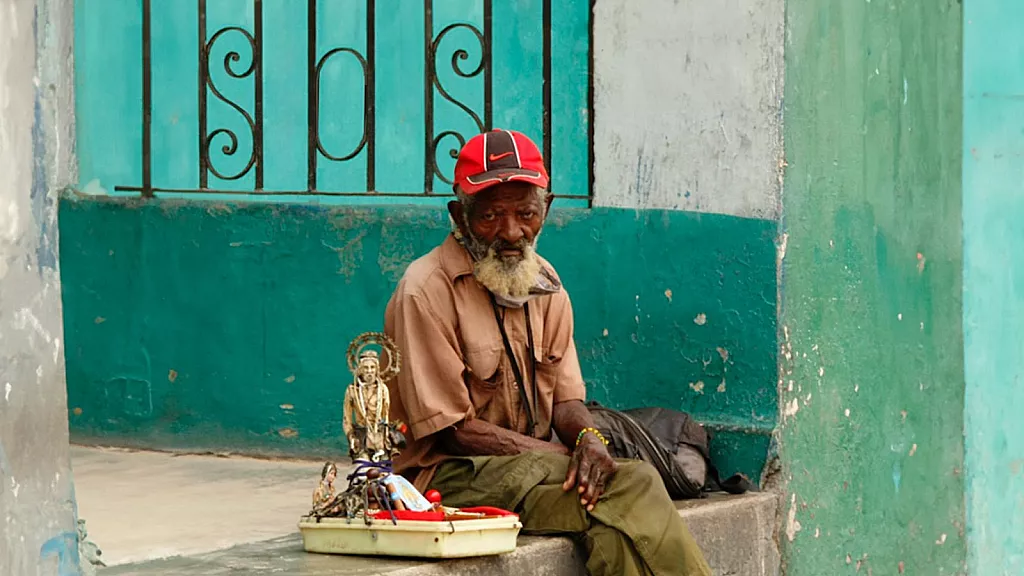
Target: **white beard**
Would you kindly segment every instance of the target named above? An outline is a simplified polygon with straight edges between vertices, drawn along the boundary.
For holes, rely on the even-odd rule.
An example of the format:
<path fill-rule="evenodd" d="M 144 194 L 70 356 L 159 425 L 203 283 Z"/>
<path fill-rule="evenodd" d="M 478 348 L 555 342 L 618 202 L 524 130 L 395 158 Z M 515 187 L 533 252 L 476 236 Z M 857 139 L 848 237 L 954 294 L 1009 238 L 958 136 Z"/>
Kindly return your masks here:
<path fill-rule="evenodd" d="M 522 257 L 511 261 L 498 256 L 494 249 L 490 248 L 485 256 L 476 262 L 474 266 L 474 275 L 481 284 L 499 299 L 513 302 L 528 299 L 531 291 L 537 284 L 537 279 L 541 269 L 541 262 L 536 252 L 534 244 L 529 244 L 524 248 Z"/>

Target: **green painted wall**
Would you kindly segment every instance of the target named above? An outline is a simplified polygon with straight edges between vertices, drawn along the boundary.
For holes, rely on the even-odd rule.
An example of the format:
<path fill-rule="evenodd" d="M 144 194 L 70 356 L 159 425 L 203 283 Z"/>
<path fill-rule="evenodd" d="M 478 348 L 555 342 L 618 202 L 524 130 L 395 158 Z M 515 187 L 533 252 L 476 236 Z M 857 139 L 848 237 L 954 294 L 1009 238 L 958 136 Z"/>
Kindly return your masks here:
<path fill-rule="evenodd" d="M 961 6 L 956 0 L 788 0 L 786 29 L 785 144 L 788 164 L 784 181 L 780 319 L 781 454 L 786 492 L 781 529 L 786 573 L 791 576 L 834 574 L 907 574 L 927 576 L 963 573 L 965 560 L 963 469 L 963 369 L 961 315 Z"/>
<path fill-rule="evenodd" d="M 423 207 L 334 208 L 283 204 L 227 204 L 64 197 L 60 209 L 62 269 L 71 433 L 78 442 L 304 455 L 337 453 L 342 445 L 340 406 L 349 377 L 343 354 L 349 340 L 362 331 L 380 329 L 385 302 L 407 264 L 442 240 L 449 225 L 444 211 Z M 554 212 L 541 241 L 541 251 L 556 265 L 575 302 L 577 342 L 591 398 L 619 407 L 658 405 L 685 409 L 716 425 L 722 473 L 741 471 L 758 478 L 777 415 L 774 221 L 680 212 L 566 209 Z"/>
<path fill-rule="evenodd" d="M 1024 266 L 1020 256 L 1024 249 L 1024 38 L 1021 34 L 1024 6 L 1019 0 L 973 0 L 965 5 L 964 50 L 964 141 L 963 145 L 964 325 L 966 390 L 965 423 L 966 440 L 968 561 L 972 575 L 1014 576 L 1024 574 L 1024 421 L 1020 416 L 1024 402 Z"/>

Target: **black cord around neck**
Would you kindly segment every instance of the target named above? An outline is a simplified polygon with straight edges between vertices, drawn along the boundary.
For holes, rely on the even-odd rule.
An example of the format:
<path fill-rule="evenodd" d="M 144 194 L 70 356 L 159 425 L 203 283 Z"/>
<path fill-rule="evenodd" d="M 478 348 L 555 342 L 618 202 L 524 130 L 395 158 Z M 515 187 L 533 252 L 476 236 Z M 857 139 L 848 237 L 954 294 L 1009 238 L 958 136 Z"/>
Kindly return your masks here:
<path fill-rule="evenodd" d="M 533 334 L 528 304 L 524 304 L 523 308 L 526 320 L 528 347 L 533 404 L 531 405 L 523 376 L 504 325 L 504 317 L 493 294 L 489 294 L 489 296 L 508 360 L 519 388 L 520 396 L 525 409 L 528 429 L 530 437 L 536 437 L 536 423 L 534 415 L 534 410 L 537 405 L 538 399 L 536 376 L 536 361 Z"/>

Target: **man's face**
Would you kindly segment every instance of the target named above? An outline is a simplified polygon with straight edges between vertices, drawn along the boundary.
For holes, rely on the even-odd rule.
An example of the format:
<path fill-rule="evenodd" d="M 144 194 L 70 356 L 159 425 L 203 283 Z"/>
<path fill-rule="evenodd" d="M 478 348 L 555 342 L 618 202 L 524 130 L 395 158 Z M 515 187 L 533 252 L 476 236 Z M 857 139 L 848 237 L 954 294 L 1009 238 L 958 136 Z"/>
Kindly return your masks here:
<path fill-rule="evenodd" d="M 525 183 L 510 182 L 497 185 L 480 192 L 466 215 L 471 234 L 489 248 L 493 248 L 497 256 L 510 265 L 523 259 L 525 246 L 533 244 L 543 225 L 545 207 L 533 186 Z"/>
<path fill-rule="evenodd" d="M 534 250 L 536 240 L 540 233 L 551 196 L 542 197 L 531 184 L 514 182 L 500 184 L 480 192 L 468 208 L 456 201 L 449 204 L 450 213 L 464 236 L 464 243 L 475 259 L 475 275 L 491 292 L 503 296 L 524 297 L 533 285 L 541 265 Z"/>

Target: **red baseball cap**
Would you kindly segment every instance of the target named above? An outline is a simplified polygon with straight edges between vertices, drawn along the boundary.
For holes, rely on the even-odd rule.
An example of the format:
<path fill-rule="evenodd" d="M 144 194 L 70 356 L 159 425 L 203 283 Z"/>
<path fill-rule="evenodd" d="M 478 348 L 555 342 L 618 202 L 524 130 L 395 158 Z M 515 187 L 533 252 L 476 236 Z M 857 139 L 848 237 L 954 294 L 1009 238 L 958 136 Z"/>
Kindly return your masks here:
<path fill-rule="evenodd" d="M 470 196 L 496 184 L 512 181 L 526 181 L 543 188 L 547 187 L 549 180 L 542 155 L 537 146 L 525 134 L 515 131 L 497 129 L 472 137 L 460 151 L 455 168 L 455 186 Z"/>

